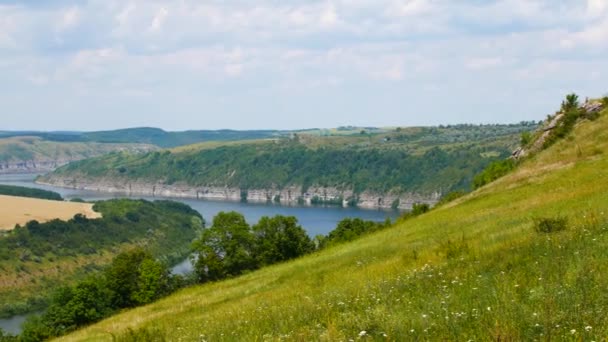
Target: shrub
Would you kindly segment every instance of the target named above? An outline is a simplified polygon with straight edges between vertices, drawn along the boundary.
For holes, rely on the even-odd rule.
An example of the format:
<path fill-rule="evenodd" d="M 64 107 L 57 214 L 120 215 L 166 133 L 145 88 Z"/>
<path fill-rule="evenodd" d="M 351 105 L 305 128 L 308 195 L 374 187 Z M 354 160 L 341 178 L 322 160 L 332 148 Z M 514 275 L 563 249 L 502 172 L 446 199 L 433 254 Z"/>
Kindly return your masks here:
<path fill-rule="evenodd" d="M 526 146 L 531 143 L 532 137 L 532 136 L 530 132 L 526 131 L 521 133 L 520 142 L 521 147 Z"/>
<path fill-rule="evenodd" d="M 539 218 L 535 219 L 534 224 L 535 230 L 539 233 L 551 233 L 566 230 L 568 221 L 567 218 L 559 217 L 555 218 Z"/>
<path fill-rule="evenodd" d="M 492 182 L 497 179 L 505 175 L 515 168 L 515 162 L 511 159 L 505 159 L 507 160 L 496 161 L 487 166 L 483 171 L 474 177 L 473 184 L 474 188 L 476 189 L 481 187 Z"/>

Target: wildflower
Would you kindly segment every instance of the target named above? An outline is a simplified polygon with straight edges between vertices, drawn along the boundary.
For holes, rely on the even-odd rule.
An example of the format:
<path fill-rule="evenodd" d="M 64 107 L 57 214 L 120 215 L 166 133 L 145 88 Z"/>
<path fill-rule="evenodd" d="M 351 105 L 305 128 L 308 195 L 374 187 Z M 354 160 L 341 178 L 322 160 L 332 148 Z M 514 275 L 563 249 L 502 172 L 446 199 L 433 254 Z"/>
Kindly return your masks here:
<path fill-rule="evenodd" d="M 587 331 L 591 331 L 592 329 L 592 327 L 590 326 L 586 326 L 585 329 Z"/>
<path fill-rule="evenodd" d="M 571 329 L 573 330 L 570 330 L 570 332 L 572 335 L 576 334 L 576 330 L 575 329 Z"/>
<path fill-rule="evenodd" d="M 368 333 L 364 330 L 363 330 L 359 333 L 359 337 L 362 337 L 366 335 Z"/>
<path fill-rule="evenodd" d="M 491 311 L 491 307 L 487 307 L 487 311 Z"/>
<path fill-rule="evenodd" d="M 422 318 L 427 318 L 427 315 L 426 314 L 422 314 Z"/>

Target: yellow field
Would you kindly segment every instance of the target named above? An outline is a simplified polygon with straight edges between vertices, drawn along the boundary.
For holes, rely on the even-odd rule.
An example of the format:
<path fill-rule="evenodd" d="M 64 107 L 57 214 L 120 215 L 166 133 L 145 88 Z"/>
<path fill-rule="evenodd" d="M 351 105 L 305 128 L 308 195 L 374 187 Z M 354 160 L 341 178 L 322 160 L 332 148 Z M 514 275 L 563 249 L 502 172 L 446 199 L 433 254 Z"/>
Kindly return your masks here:
<path fill-rule="evenodd" d="M 102 216 L 98 213 L 93 211 L 92 204 L 54 201 L 48 200 L 0 195 L 0 230 L 8 230 L 13 229 L 16 224 L 24 224 L 32 220 L 36 220 L 40 222 L 45 222 L 54 219 L 68 220 L 77 214 L 82 214 L 89 218 L 98 218 Z"/>

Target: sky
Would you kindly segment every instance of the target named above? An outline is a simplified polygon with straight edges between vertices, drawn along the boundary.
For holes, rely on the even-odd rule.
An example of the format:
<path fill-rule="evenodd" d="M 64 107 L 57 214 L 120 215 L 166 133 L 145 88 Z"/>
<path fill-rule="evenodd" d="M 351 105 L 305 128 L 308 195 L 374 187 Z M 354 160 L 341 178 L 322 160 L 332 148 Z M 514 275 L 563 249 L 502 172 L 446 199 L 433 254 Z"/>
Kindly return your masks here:
<path fill-rule="evenodd" d="M 212 129 L 289 129 L 345 126 L 404 126 L 461 123 L 505 123 L 542 119 L 556 110 L 566 93 L 595 97 L 608 94 L 608 0 L 187 0 L 166 1 L 148 0 L 96 0 L 84 1 L 50 0 L 22 1 L 0 0 L 0 130 L 100 130 L 141 126 L 158 127 L 168 130 Z"/>

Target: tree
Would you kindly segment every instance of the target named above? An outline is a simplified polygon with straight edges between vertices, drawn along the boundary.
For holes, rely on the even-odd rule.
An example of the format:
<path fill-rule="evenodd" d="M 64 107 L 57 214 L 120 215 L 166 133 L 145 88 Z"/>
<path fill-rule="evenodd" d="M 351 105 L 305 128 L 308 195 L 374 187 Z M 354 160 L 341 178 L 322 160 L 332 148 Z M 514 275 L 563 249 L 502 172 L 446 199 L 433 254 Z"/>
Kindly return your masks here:
<path fill-rule="evenodd" d="M 155 260 L 150 253 L 140 248 L 135 249 L 119 254 L 113 261 L 109 268 L 105 271 L 105 275 L 107 287 L 112 293 L 112 306 L 116 308 L 122 308 L 131 307 L 142 304 L 148 303 L 166 293 L 169 281 L 169 271 L 166 266 Z"/>
<path fill-rule="evenodd" d="M 570 111 L 578 109 L 579 105 L 579 96 L 574 93 L 566 95 L 566 100 L 562 102 L 562 110 L 565 114 L 566 113 Z"/>
<path fill-rule="evenodd" d="M 212 227 L 204 230 L 200 238 L 192 244 L 196 254 L 195 272 L 200 282 L 214 281 L 233 276 L 239 275 L 245 271 L 257 268 L 257 264 L 253 254 L 254 246 L 254 237 L 249 226 L 242 215 L 236 212 L 220 212 L 214 217 Z"/>
<path fill-rule="evenodd" d="M 311 252 L 314 250 L 314 245 L 310 238 L 302 227 L 297 224 L 297 219 L 292 216 L 287 217 L 278 215 L 272 218 L 266 217 L 262 217 L 258 223 L 252 227 L 255 238 L 255 256 L 261 266 L 268 265 L 296 258 Z"/>

